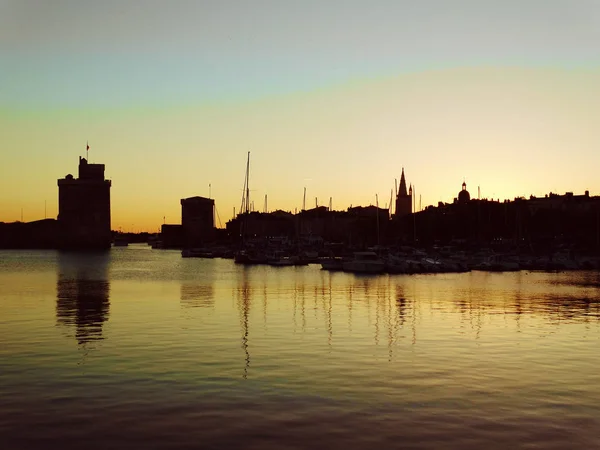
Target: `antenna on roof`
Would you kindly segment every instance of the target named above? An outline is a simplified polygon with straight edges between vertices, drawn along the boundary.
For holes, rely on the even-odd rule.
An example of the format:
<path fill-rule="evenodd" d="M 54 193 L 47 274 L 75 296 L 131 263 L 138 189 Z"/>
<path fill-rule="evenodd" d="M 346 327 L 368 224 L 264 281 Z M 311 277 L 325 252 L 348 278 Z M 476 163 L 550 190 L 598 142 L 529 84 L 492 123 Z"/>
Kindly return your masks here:
<path fill-rule="evenodd" d="M 302 208 L 303 212 L 306 208 L 305 209 L 306 196 L 306 187 L 304 187 L 304 192 Z"/>

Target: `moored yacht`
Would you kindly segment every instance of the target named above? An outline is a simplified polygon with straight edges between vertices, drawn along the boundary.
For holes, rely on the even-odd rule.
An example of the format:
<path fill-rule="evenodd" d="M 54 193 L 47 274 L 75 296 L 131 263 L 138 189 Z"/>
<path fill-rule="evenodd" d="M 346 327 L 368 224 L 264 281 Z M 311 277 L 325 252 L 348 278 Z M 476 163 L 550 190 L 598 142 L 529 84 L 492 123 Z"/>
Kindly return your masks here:
<path fill-rule="evenodd" d="M 267 257 L 267 264 L 274 266 L 293 266 L 295 263 L 295 258 L 291 257 L 283 252 L 279 251 L 276 251 Z"/>
<path fill-rule="evenodd" d="M 367 251 L 363 252 L 355 252 L 352 259 L 347 260 L 342 263 L 343 270 L 347 272 L 360 273 L 382 273 L 385 269 L 385 262 L 374 252 Z"/>
<path fill-rule="evenodd" d="M 113 246 L 116 247 L 127 247 L 128 245 L 128 239 L 125 237 L 118 237 L 114 239 Z"/>
<path fill-rule="evenodd" d="M 328 258 L 323 258 L 320 260 L 321 266 L 323 270 L 336 271 L 342 271 L 343 269 L 343 265 L 344 259 L 340 257 L 330 257 Z"/>
<path fill-rule="evenodd" d="M 267 256 L 263 253 L 257 250 L 253 249 L 245 249 L 237 252 L 234 257 L 234 262 L 237 264 L 253 265 L 254 264 L 266 264 L 268 261 Z"/>
<path fill-rule="evenodd" d="M 183 249 L 181 253 L 183 258 L 214 258 L 214 254 L 209 250 L 200 248 L 191 248 L 187 249 Z"/>

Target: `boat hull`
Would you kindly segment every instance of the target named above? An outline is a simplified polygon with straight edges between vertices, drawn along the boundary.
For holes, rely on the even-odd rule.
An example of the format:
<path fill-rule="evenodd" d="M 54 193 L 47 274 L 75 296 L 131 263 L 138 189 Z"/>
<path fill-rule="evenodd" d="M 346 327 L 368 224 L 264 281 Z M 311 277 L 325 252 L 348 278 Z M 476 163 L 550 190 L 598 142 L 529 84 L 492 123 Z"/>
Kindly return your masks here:
<path fill-rule="evenodd" d="M 382 261 L 371 261 L 367 262 L 357 261 L 350 261 L 343 263 L 343 269 L 345 272 L 358 273 L 373 273 L 371 274 L 383 273 L 385 269 L 385 263 Z"/>
<path fill-rule="evenodd" d="M 322 260 L 321 262 L 321 266 L 323 270 L 334 271 L 342 271 L 343 269 L 343 261 L 340 259 L 330 259 L 326 260 Z"/>

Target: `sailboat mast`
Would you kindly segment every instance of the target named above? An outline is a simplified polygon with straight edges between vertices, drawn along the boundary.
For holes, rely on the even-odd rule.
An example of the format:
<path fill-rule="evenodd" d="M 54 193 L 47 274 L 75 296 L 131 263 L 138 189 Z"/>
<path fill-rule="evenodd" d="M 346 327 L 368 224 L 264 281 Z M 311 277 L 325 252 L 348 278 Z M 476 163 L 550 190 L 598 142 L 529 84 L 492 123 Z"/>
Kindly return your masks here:
<path fill-rule="evenodd" d="M 377 244 L 379 247 L 380 243 L 380 239 L 379 224 L 379 211 L 378 198 L 378 194 L 376 194 L 376 208 L 377 226 Z"/>
<path fill-rule="evenodd" d="M 243 214 L 246 213 L 249 207 L 249 204 L 247 196 L 247 185 L 248 181 L 249 165 L 249 151 L 248 153 L 248 157 L 246 171 L 242 193 L 241 206 L 240 204 L 239 214 Z"/>
<path fill-rule="evenodd" d="M 306 205 L 306 187 L 304 187 L 304 193 L 303 200 L 302 209 L 304 212 Z"/>
<path fill-rule="evenodd" d="M 248 152 L 247 164 L 246 175 L 246 213 L 249 213 L 249 209 L 250 205 L 249 200 L 249 172 L 250 156 L 250 152 Z"/>

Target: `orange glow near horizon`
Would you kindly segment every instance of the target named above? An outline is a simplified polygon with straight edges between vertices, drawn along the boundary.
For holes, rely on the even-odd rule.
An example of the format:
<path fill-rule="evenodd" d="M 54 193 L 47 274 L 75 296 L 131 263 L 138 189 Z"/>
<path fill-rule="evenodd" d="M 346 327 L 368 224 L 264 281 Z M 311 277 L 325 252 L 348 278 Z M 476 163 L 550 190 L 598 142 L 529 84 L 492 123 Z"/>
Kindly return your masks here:
<path fill-rule="evenodd" d="M 301 208 L 304 186 L 307 190 L 307 206 L 328 205 L 332 196 L 334 209 L 373 204 L 377 193 L 381 207 L 387 206 L 394 183 L 404 166 L 408 183 L 415 185 L 416 204 L 426 205 L 452 201 L 464 179 L 474 198 L 480 185 L 482 197 L 502 199 L 557 192 L 590 190 L 592 195 L 600 191 L 594 168 L 600 161 L 594 118 L 600 114 L 600 93 L 597 70 L 489 69 L 457 69 L 402 75 L 375 80 L 365 80 L 321 90 L 224 105 L 172 107 L 164 109 L 74 110 L 4 114 L 8 132 L 3 134 L 3 147 L 15 149 L 4 161 L 5 173 L 1 180 L 3 221 L 20 220 L 22 207 L 25 222 L 51 216 L 56 218 L 58 190 L 55 179 L 77 172 L 78 156 L 85 153 L 86 140 L 90 141 L 90 162 L 105 163 L 107 178 L 112 179 L 112 229 L 154 231 L 163 223 L 180 223 L 180 199 L 196 195 L 208 197 L 210 183 L 221 225 L 232 217 L 234 206 L 239 212 L 247 150 L 251 151 L 250 188 L 256 210 L 262 210 L 266 193 L 269 210 L 282 209 L 290 211 Z"/>
<path fill-rule="evenodd" d="M 77 171 L 78 158 L 90 144 L 89 161 L 106 164 L 106 177 L 112 180 L 112 229 L 156 231 L 163 222 L 180 223 L 180 198 L 209 195 L 209 183 L 222 226 L 240 206 L 247 151 L 251 152 L 250 189 L 255 209 L 261 211 L 267 194 L 269 210 L 300 210 L 305 187 L 308 207 L 330 204 L 339 211 L 352 205 L 389 204 L 394 183 L 404 166 L 407 182 L 415 187 L 416 207 L 453 201 L 464 179 L 472 196 L 501 199 L 566 191 L 600 193 L 596 167 L 600 165 L 598 122 L 600 107 L 597 7 L 590 3 L 550 2 L 541 9 L 536 2 L 463 2 L 459 4 L 380 0 L 370 3 L 335 0 L 313 5 L 266 0 L 260 4 L 174 1 L 167 6 L 157 1 L 144 8 L 134 3 L 114 5 L 66 0 L 55 6 L 25 0 L 0 6 L 0 50 L 4 64 L 0 74 L 0 142 L 3 172 L 0 178 L 0 221 L 32 220 L 57 216 L 57 179 Z"/>

